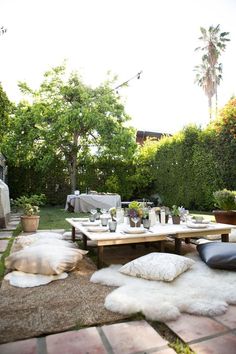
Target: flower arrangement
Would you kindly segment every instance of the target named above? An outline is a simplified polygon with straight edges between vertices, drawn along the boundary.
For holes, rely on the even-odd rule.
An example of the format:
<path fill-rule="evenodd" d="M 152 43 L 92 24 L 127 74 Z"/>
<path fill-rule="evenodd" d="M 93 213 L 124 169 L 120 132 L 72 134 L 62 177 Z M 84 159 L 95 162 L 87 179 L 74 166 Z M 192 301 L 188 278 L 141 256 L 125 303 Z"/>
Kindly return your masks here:
<path fill-rule="evenodd" d="M 146 208 L 143 208 L 142 213 L 142 219 L 149 219 L 149 210 L 146 206 Z"/>
<path fill-rule="evenodd" d="M 171 209 L 171 215 L 174 216 L 181 216 L 181 213 L 180 208 L 175 205 L 173 205 Z"/>
<path fill-rule="evenodd" d="M 141 218 L 143 214 L 143 211 L 141 203 L 137 201 L 133 201 L 128 205 L 129 211 L 129 215 L 130 217 L 134 217 L 137 216 Z"/>
<path fill-rule="evenodd" d="M 113 207 L 109 209 L 109 212 L 113 221 L 116 221 L 116 209 L 117 208 Z"/>

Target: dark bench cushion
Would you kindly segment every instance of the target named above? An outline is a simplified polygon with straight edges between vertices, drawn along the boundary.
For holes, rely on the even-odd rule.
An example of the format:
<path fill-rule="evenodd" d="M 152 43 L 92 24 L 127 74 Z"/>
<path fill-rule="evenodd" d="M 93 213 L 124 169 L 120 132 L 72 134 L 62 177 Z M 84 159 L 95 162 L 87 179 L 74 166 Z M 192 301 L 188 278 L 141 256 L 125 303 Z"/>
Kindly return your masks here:
<path fill-rule="evenodd" d="M 201 258 L 209 267 L 227 270 L 236 270 L 236 245 L 235 243 L 215 242 L 208 242 L 210 243 L 198 244 L 197 249 Z"/>

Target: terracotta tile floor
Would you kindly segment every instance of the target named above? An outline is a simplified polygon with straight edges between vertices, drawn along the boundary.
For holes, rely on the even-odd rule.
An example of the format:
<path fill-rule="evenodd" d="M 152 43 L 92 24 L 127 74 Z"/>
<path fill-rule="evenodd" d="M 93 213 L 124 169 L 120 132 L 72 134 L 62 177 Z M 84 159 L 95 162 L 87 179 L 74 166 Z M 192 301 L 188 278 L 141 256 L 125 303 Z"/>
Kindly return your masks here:
<path fill-rule="evenodd" d="M 80 331 L 71 331 L 47 336 L 43 338 L 35 339 L 37 338 L 0 345 L 0 354 L 7 354 L 87 354 L 132 354 L 151 353 L 172 354 L 176 352 L 168 347 L 168 342 L 161 337 L 146 321 L 134 321 L 130 322 L 108 325 L 100 327 L 94 327 L 78 330 Z"/>

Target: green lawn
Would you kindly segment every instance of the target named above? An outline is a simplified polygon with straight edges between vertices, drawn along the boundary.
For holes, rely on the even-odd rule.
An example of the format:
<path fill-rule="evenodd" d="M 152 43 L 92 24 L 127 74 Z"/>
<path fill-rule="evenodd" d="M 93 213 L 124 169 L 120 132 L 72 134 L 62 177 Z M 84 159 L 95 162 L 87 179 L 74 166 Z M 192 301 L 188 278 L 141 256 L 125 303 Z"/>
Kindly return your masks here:
<path fill-rule="evenodd" d="M 88 213 L 72 213 L 67 211 L 62 207 L 41 207 L 40 210 L 40 220 L 39 229 L 43 230 L 52 229 L 63 229 L 70 230 L 70 226 L 65 220 L 66 218 L 77 217 L 85 217 L 89 215 Z M 203 218 L 210 221 L 215 221 L 214 217 L 211 212 L 207 213 L 208 212 L 203 212 L 191 211 L 190 214 L 192 216 L 196 216 L 196 215 L 205 217 Z"/>
<path fill-rule="evenodd" d="M 72 213 L 67 211 L 62 207 L 41 207 L 40 210 L 40 218 L 39 229 L 43 230 L 52 229 L 65 229 L 70 230 L 71 228 L 69 224 L 65 221 L 66 218 L 77 217 L 83 217 L 89 215 L 85 213 Z"/>

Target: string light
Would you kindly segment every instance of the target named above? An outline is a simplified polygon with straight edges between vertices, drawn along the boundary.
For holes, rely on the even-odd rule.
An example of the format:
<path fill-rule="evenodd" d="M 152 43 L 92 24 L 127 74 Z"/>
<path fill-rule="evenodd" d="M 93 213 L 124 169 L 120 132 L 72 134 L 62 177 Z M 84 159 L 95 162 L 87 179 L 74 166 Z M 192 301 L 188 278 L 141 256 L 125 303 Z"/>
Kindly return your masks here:
<path fill-rule="evenodd" d="M 115 90 L 117 94 L 119 88 L 120 88 L 126 85 L 131 81 L 137 78 L 138 79 L 140 79 L 142 72 L 141 70 L 140 72 L 139 72 L 134 76 L 122 83 L 117 86 L 113 89 L 110 91 L 114 91 Z"/>

